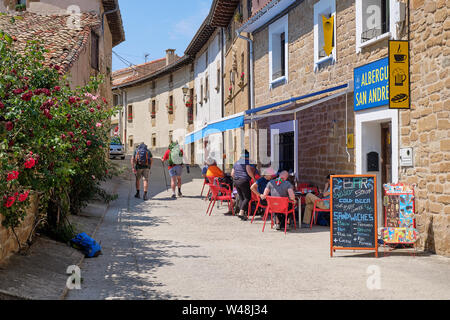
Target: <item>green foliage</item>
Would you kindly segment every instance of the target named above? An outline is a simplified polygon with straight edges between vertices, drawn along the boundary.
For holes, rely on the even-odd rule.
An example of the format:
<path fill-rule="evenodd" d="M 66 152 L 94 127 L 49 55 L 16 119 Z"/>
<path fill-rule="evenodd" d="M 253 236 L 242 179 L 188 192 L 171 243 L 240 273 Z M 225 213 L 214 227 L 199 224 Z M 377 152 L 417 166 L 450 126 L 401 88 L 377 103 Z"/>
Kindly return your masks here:
<path fill-rule="evenodd" d="M 108 108 L 106 99 L 96 95 L 102 78 L 92 78 L 90 83 L 84 87 L 71 89 L 59 66 L 46 66 L 44 57 L 45 51 L 39 42 L 29 42 L 25 50 L 19 54 L 13 48 L 14 38 L 0 31 L 0 198 L 0 214 L 4 216 L 3 226 L 13 228 L 19 225 L 23 219 L 32 193 L 38 194 L 41 202 L 48 215 L 47 222 L 55 233 L 70 234 L 65 226 L 65 215 L 71 212 L 76 213 L 92 199 L 99 195 L 105 195 L 100 186 L 101 182 L 111 178 L 115 173 L 108 158 L 111 126 L 109 120 L 118 110 Z"/>

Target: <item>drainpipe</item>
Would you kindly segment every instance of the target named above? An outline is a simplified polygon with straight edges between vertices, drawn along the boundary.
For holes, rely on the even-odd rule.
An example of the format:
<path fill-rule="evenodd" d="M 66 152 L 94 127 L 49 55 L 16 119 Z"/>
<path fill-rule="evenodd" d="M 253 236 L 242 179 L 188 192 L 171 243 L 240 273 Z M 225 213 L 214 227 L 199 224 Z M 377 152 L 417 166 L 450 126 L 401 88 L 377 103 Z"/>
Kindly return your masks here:
<path fill-rule="evenodd" d="M 241 35 L 239 31 L 237 29 L 236 33 L 237 37 L 247 41 L 249 43 L 250 49 L 250 75 L 249 73 L 250 81 L 250 105 L 251 109 L 254 109 L 255 105 L 254 98 L 254 82 L 253 61 L 253 40 L 247 37 Z M 250 154 L 253 146 L 253 113 L 251 114 L 250 139 Z"/>
<path fill-rule="evenodd" d="M 117 12 L 119 11 L 119 7 L 117 5 L 117 8 L 113 10 L 108 11 L 104 11 L 102 14 L 102 35 L 104 32 L 104 25 L 105 15 Z"/>

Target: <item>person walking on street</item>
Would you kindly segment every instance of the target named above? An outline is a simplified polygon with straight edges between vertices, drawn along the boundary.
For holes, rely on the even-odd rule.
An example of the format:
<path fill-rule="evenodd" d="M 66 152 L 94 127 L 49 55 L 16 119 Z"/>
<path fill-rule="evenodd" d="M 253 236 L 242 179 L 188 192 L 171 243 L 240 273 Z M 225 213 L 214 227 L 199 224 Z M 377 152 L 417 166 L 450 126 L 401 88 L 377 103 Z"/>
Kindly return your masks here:
<path fill-rule="evenodd" d="M 153 155 L 148 149 L 147 145 L 145 143 L 141 143 L 136 149 L 131 160 L 131 164 L 133 169 L 133 173 L 135 174 L 136 178 L 136 193 L 135 198 L 140 198 L 140 180 L 143 179 L 144 192 L 143 199 L 144 201 L 148 200 L 148 192 L 149 180 L 151 168 L 153 164 Z"/>
<path fill-rule="evenodd" d="M 178 187 L 178 197 L 183 197 L 181 190 L 182 180 L 181 175 L 182 177 L 183 155 L 183 151 L 179 146 L 178 142 L 172 142 L 169 146 L 167 151 L 165 153 L 163 158 L 163 162 L 168 161 L 168 166 L 169 174 L 171 178 L 171 187 L 173 192 L 172 199 L 177 199 L 176 192 L 176 187 Z"/>
<path fill-rule="evenodd" d="M 234 185 L 236 188 L 239 196 L 240 202 L 240 212 L 238 216 L 240 218 L 244 221 L 248 220 L 248 217 L 245 213 L 248 209 L 249 202 L 251 201 L 251 195 L 250 182 L 252 179 L 256 182 L 255 173 L 255 168 L 250 165 L 249 158 L 249 153 L 246 149 L 240 160 L 235 163 L 231 175 L 234 180 Z"/>

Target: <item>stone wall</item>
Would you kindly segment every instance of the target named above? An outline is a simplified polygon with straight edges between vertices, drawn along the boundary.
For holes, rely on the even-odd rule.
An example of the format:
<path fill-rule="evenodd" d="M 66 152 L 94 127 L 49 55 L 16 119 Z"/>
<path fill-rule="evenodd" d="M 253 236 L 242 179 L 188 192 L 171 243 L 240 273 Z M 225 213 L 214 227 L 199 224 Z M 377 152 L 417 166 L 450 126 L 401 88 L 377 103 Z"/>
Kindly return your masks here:
<path fill-rule="evenodd" d="M 414 147 L 414 168 L 403 169 L 400 174 L 401 181 L 417 185 L 416 189 L 416 208 L 418 229 L 423 236 L 420 242 L 421 247 L 439 254 L 450 256 L 450 76 L 449 72 L 450 64 L 450 9 L 448 1 L 411 0 L 411 87 L 412 103 L 411 110 L 401 112 L 401 147 Z"/>
<path fill-rule="evenodd" d="M 8 257 L 19 250 L 19 247 L 16 239 L 11 229 L 5 229 L 1 224 L 3 220 L 3 216 L 0 216 L 0 263 L 4 262 Z M 31 203 L 26 216 L 23 222 L 20 227 L 16 229 L 16 233 L 21 243 L 22 244 L 26 243 L 35 223 L 35 219 L 38 212 L 38 202 L 36 196 L 31 196 Z"/>
<path fill-rule="evenodd" d="M 299 148 L 299 181 L 303 183 L 310 183 L 323 188 L 328 174 L 354 174 L 355 167 L 354 160 L 354 150 L 348 150 L 350 156 L 350 160 L 346 149 L 345 114 L 346 103 L 345 96 L 342 96 L 301 112 L 297 113 L 297 117 L 300 126 L 298 134 Z M 353 133 L 353 127 L 354 119 L 353 112 L 348 112 L 347 116 L 349 129 L 348 134 Z M 259 122 L 259 129 L 270 128 L 270 124 L 274 122 L 269 117 L 264 120 Z M 277 117 L 277 122 L 294 121 L 294 114 Z M 348 94 L 348 107 L 349 111 L 353 110 L 352 95 Z M 270 135 L 268 134 L 268 144 L 267 149 L 270 155 Z"/>

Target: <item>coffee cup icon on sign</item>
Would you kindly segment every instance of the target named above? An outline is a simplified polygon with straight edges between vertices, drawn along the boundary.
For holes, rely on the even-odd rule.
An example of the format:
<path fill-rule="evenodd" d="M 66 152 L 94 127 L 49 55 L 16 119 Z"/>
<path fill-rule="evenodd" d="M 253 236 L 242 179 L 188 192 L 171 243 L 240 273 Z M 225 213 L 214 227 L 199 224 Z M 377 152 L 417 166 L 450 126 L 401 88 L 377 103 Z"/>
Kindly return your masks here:
<path fill-rule="evenodd" d="M 394 57 L 396 62 L 398 63 L 402 63 L 406 61 L 407 56 L 403 54 L 395 54 Z"/>
<path fill-rule="evenodd" d="M 394 72 L 395 86 L 404 86 L 405 81 L 407 80 L 407 76 L 402 70 L 398 69 L 397 68 Z"/>

